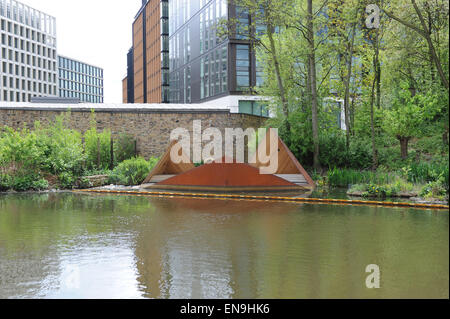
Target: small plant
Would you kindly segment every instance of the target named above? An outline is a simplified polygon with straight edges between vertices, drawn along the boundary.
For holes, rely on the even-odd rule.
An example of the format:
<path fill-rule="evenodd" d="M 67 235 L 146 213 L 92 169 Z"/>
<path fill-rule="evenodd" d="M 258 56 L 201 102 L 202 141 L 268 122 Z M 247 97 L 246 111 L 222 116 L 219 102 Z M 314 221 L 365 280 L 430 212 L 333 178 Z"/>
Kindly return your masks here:
<path fill-rule="evenodd" d="M 0 175 L 0 192 L 8 191 L 8 190 L 12 188 L 12 184 L 13 180 L 11 176 L 9 175 L 3 174 L 5 175 Z"/>
<path fill-rule="evenodd" d="M 106 169 L 110 166 L 111 160 L 111 132 L 108 128 L 100 132 L 97 129 L 97 123 L 95 119 L 95 114 L 93 113 L 91 117 L 90 129 L 84 133 L 85 145 L 85 152 L 87 157 L 86 162 L 87 169 Z"/>
<path fill-rule="evenodd" d="M 331 187 L 347 187 L 350 185 L 365 183 L 384 184 L 389 182 L 392 178 L 389 173 L 385 172 L 362 171 L 350 169 L 339 169 L 335 168 L 328 171 L 328 182 Z"/>
<path fill-rule="evenodd" d="M 129 134 L 125 133 L 120 133 L 118 139 L 114 141 L 114 152 L 115 162 L 120 163 L 135 156 L 135 140 L 133 136 Z"/>
<path fill-rule="evenodd" d="M 14 176 L 12 183 L 12 188 L 16 191 L 21 192 L 29 190 L 34 190 L 38 191 L 47 189 L 49 185 L 47 181 L 33 174 L 29 175 L 22 175 Z"/>
<path fill-rule="evenodd" d="M 127 185 L 138 185 L 142 183 L 148 175 L 151 169 L 155 166 L 159 159 L 151 158 L 148 162 L 143 157 L 131 158 L 133 159 L 126 160 L 118 165 L 112 172 L 109 176 L 109 182 L 114 184 Z"/>
<path fill-rule="evenodd" d="M 349 191 L 351 193 L 360 192 L 363 197 L 376 197 L 380 198 L 393 197 L 398 196 L 402 192 L 409 192 L 413 190 L 414 186 L 410 183 L 398 177 L 395 180 L 389 183 L 375 184 L 376 183 L 359 184 L 353 185 Z"/>
<path fill-rule="evenodd" d="M 74 187 L 75 183 L 75 178 L 72 174 L 68 172 L 63 172 L 65 173 L 62 173 L 58 176 L 59 184 L 62 189 L 71 189 Z"/>
<path fill-rule="evenodd" d="M 86 177 L 82 177 L 78 180 L 77 185 L 77 187 L 81 189 L 85 189 L 90 188 L 93 186 L 91 181 Z"/>
<path fill-rule="evenodd" d="M 48 189 L 49 185 L 48 181 L 45 179 L 41 178 L 33 182 L 32 185 L 31 189 L 39 191 Z"/>
<path fill-rule="evenodd" d="M 436 198 L 442 200 L 444 199 L 447 192 L 447 191 L 444 186 L 444 177 L 443 179 L 442 177 L 437 180 L 432 182 L 427 183 L 422 189 L 420 195 L 421 197 L 428 198 Z"/>
<path fill-rule="evenodd" d="M 194 165 L 195 167 L 199 167 L 205 164 L 204 163 L 203 161 L 199 162 L 194 163 Z"/>

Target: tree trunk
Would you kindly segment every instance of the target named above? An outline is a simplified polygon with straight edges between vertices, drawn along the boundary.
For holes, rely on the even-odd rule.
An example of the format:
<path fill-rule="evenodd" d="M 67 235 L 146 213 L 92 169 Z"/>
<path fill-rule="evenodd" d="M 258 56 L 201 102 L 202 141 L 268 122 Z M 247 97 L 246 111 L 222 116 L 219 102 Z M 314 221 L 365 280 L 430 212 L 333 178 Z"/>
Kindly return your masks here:
<path fill-rule="evenodd" d="M 352 66 L 353 58 L 354 44 L 356 29 L 356 23 L 354 23 L 352 29 L 352 38 L 349 47 L 347 58 L 347 73 L 345 81 L 345 85 L 344 108 L 345 113 L 346 135 L 346 143 L 347 149 L 349 148 L 350 138 L 350 130 L 349 111 L 350 89 L 350 81 L 352 73 Z"/>
<path fill-rule="evenodd" d="M 431 11 L 429 6 L 427 2 L 425 2 L 425 6 L 427 14 L 428 24 L 428 33 L 431 38 L 432 30 L 432 20 Z M 435 78 L 435 73 L 434 64 L 433 55 L 430 48 L 429 47 L 430 69 L 431 80 L 434 84 Z"/>
<path fill-rule="evenodd" d="M 427 42 L 431 55 L 437 69 L 442 82 L 447 91 L 449 90 L 449 83 L 445 75 L 440 59 L 437 55 L 431 38 L 428 32 L 428 28 L 422 14 L 415 1 L 416 0 L 411 0 L 415 10 L 420 20 L 422 27 L 422 29 L 412 24 L 397 17 L 388 11 L 384 10 L 387 16 L 393 19 L 407 27 L 415 31 L 425 38 Z"/>
<path fill-rule="evenodd" d="M 428 44 L 431 55 L 431 57 L 433 60 L 435 64 L 439 74 L 442 82 L 447 91 L 449 90 L 449 83 L 444 73 L 441 62 L 438 56 L 437 56 L 435 48 L 431 38 L 430 33 L 427 26 L 422 14 L 419 9 L 415 1 L 416 0 L 411 0 L 412 3 L 418 16 L 421 23 L 423 29 L 423 33 L 422 34 L 425 38 Z"/>
<path fill-rule="evenodd" d="M 376 32 L 376 36 L 375 40 L 376 42 L 374 48 L 375 52 L 374 61 L 374 80 L 372 85 L 371 100 L 371 128 L 372 150 L 373 163 L 372 164 L 373 170 L 377 170 L 376 169 L 378 165 L 378 160 L 377 156 L 378 152 L 376 146 L 376 139 L 374 117 L 374 105 L 375 85 L 376 87 L 376 105 L 379 110 L 381 106 L 381 65 L 379 57 L 379 32 L 377 28 Z"/>
<path fill-rule="evenodd" d="M 376 103 L 377 109 L 380 109 L 381 107 L 381 63 L 379 57 L 379 41 L 378 36 L 377 34 L 377 38 L 376 55 L 376 93 Z"/>
<path fill-rule="evenodd" d="M 319 143 L 318 112 L 318 107 L 316 75 L 315 47 L 314 34 L 313 13 L 313 9 L 312 0 L 308 0 L 308 10 L 307 25 L 308 33 L 309 55 L 308 54 L 309 65 L 308 69 L 309 73 L 309 79 L 311 99 L 312 119 L 313 142 L 314 144 L 314 168 L 318 170 L 320 167 L 319 155 L 320 149 Z"/>
<path fill-rule="evenodd" d="M 442 135 L 444 145 L 449 145 L 448 135 L 449 133 L 449 129 L 450 128 L 446 127 L 444 134 L 443 132 L 443 137 Z"/>
<path fill-rule="evenodd" d="M 354 128 L 355 109 L 355 100 L 356 98 L 354 94 L 351 96 L 352 100 L 350 106 L 350 127 L 353 128 Z M 355 133 L 353 129 L 351 130 L 352 136 L 355 136 Z"/>
<path fill-rule="evenodd" d="M 374 103 L 375 85 L 376 79 L 375 77 L 372 85 L 371 98 L 370 109 L 371 129 L 372 150 L 372 170 L 376 170 L 378 164 L 377 153 L 375 137 L 374 113 Z"/>
<path fill-rule="evenodd" d="M 399 138 L 401 149 L 401 158 L 404 160 L 406 160 L 408 156 L 408 145 L 410 138 L 410 137 L 397 136 L 398 140 Z"/>
<path fill-rule="evenodd" d="M 289 111 L 288 104 L 286 96 L 285 89 L 282 78 L 278 58 L 276 53 L 276 49 L 275 42 L 273 38 L 273 34 L 274 30 L 273 26 L 270 23 L 268 26 L 268 36 L 270 44 L 270 53 L 274 64 L 276 77 L 277 79 L 278 88 L 280 92 L 280 96 L 282 103 L 282 107 L 283 113 L 285 117 L 285 127 L 288 135 L 289 141 L 286 141 L 288 146 L 290 143 L 290 133 L 291 129 L 289 121 Z"/>

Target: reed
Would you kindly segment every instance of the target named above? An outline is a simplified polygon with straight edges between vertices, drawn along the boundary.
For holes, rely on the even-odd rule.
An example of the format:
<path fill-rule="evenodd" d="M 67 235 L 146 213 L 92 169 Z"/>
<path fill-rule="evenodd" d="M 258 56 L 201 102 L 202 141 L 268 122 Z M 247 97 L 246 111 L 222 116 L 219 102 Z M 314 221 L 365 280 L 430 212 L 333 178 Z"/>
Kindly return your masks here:
<path fill-rule="evenodd" d="M 328 171 L 328 184 L 333 187 L 347 187 L 350 185 L 367 183 L 376 184 L 384 184 L 388 183 L 393 180 L 394 175 L 390 174 L 386 172 L 362 171 L 350 169 L 341 169 L 335 168 Z"/>

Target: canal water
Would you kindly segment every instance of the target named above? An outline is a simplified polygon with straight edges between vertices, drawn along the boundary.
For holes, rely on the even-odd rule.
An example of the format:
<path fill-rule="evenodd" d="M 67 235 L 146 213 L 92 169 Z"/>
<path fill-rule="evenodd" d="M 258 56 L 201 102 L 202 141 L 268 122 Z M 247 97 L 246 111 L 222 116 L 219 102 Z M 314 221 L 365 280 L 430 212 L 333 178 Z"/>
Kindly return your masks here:
<path fill-rule="evenodd" d="M 449 298 L 449 211 L 438 211 L 375 207 L 321 205 L 253 201 L 72 194 L 0 195 L 0 298 Z M 366 288 L 366 267 L 371 264 L 379 265 L 380 272 L 380 289 Z"/>

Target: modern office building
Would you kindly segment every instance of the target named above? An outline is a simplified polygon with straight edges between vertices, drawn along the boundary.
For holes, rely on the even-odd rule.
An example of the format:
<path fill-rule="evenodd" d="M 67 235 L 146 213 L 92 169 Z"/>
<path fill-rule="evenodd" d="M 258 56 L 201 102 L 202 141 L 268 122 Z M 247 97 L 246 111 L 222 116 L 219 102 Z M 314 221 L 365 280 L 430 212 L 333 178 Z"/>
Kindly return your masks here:
<path fill-rule="evenodd" d="M 92 103 L 103 103 L 103 69 L 95 66 L 91 65 L 63 56 L 58 56 L 59 76 L 59 97 L 66 98 L 79 98 L 81 102 Z"/>
<path fill-rule="evenodd" d="M 127 75 L 123 80 L 123 103 L 134 103 L 134 61 L 133 48 L 131 48 L 128 53 L 127 56 Z"/>
<path fill-rule="evenodd" d="M 0 60 L 0 100 L 12 102 L 29 102 L 33 96 L 43 96 L 58 97 L 58 83 L 56 41 L 56 18 L 13 0 L 0 0 L 1 37 Z"/>
<path fill-rule="evenodd" d="M 168 0 L 142 0 L 142 5 L 134 20 L 132 28 L 133 36 L 133 45 L 127 56 L 128 62 L 128 70 L 126 79 L 122 82 L 127 84 L 127 90 L 123 89 L 127 94 L 124 98 L 128 103 L 165 103 L 169 102 L 168 74 L 169 70 L 168 57 L 169 48 L 168 43 Z M 133 90 L 132 94 L 128 94 L 128 91 Z"/>
<path fill-rule="evenodd" d="M 132 73 L 128 72 L 126 82 L 127 88 L 126 92 L 130 92 L 130 84 L 134 87 L 134 100 L 129 98 L 125 99 L 128 103 L 157 103 L 161 102 L 180 103 L 202 103 L 214 100 L 215 104 L 229 107 L 232 112 L 247 113 L 258 115 L 268 115 L 266 111 L 259 102 L 260 98 L 253 95 L 253 88 L 262 83 L 263 76 L 262 71 L 258 66 L 251 43 L 246 35 L 238 31 L 246 28 L 238 28 L 237 32 L 228 36 L 219 35 L 217 30 L 220 22 L 230 19 L 238 19 L 241 26 L 250 23 L 251 17 L 243 10 L 233 5 L 232 1 L 222 0 L 201 0 L 197 1 L 181 0 L 170 0 L 166 1 L 152 0 L 144 1 L 133 27 L 133 46 L 134 64 Z M 149 44 L 141 46 L 142 33 L 139 20 L 145 8 L 158 6 L 161 8 L 152 16 L 147 15 L 147 30 L 150 24 L 160 31 L 154 34 L 160 42 L 159 50 L 142 50 Z M 148 93 L 146 99 L 139 98 L 142 91 L 141 85 L 142 79 L 141 70 L 150 74 L 148 65 L 146 70 L 142 67 L 143 61 L 153 60 L 161 62 L 155 69 L 160 73 L 151 81 L 148 75 L 143 77 L 149 79 L 143 86 L 161 85 L 161 100 L 150 98 Z M 129 80 L 134 74 L 134 84 Z M 130 71 L 130 62 L 127 69 Z"/>
<path fill-rule="evenodd" d="M 253 48 L 246 33 L 252 18 L 246 11 L 227 0 L 203 0 L 199 1 L 177 0 L 169 0 L 169 19 L 170 103 L 200 103 L 213 100 L 218 104 L 226 104 L 236 112 L 260 115 L 267 115 L 267 113 L 253 94 L 253 88 L 262 83 L 263 79 L 262 71 L 258 66 Z M 239 20 L 239 25 L 236 32 L 226 35 L 219 34 L 218 29 L 220 23 L 228 20 Z"/>

